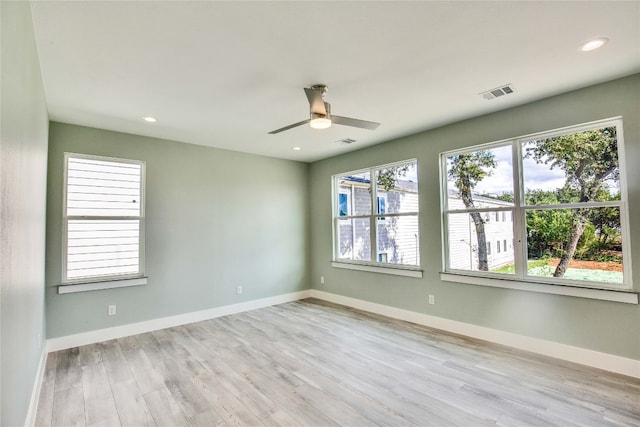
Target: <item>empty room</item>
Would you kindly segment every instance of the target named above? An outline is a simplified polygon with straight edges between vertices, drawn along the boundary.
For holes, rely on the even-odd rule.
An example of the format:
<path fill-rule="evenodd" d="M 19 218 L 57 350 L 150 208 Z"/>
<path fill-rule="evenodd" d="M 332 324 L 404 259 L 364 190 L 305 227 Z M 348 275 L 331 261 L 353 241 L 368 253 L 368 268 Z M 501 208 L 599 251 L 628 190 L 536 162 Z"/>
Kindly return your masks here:
<path fill-rule="evenodd" d="M 640 426 L 640 1 L 1 1 L 0 284 L 0 426 Z"/>

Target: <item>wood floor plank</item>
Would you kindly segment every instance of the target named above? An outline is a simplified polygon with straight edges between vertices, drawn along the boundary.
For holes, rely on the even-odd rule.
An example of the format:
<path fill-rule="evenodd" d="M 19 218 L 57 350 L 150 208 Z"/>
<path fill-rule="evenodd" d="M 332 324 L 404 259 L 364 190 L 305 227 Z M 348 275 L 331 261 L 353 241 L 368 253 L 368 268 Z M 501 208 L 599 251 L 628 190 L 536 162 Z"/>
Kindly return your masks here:
<path fill-rule="evenodd" d="M 38 402 L 35 425 L 42 427 L 47 427 L 51 425 L 55 387 L 56 370 L 58 354 L 54 352 L 47 355 L 42 381 L 40 394 Z"/>
<path fill-rule="evenodd" d="M 74 427 L 81 427 L 86 426 L 85 417 L 84 396 L 81 382 L 78 386 L 65 388 L 60 390 L 56 390 L 54 397 L 51 425 L 55 426 Z"/>
<path fill-rule="evenodd" d="M 370 426 L 560 426 L 564 427 L 619 426 L 640 427 L 640 380 L 502 346 L 320 301 L 308 299 L 49 354 L 37 413 L 38 426 L 92 425 L 159 426 Z"/>
<path fill-rule="evenodd" d="M 100 351 L 102 362 L 109 376 L 110 383 L 126 382 L 134 378 L 130 368 L 121 350 L 117 339 L 96 344 Z"/>
<path fill-rule="evenodd" d="M 106 370 L 102 363 L 96 363 L 87 365 L 82 367 L 82 382 L 85 405 L 84 409 L 86 424 L 88 426 L 105 425 L 103 424 L 114 426 L 120 425 L 120 421 L 118 415 Z"/>
<path fill-rule="evenodd" d="M 154 426 L 156 425 L 142 393 L 136 382 L 132 380 L 128 382 L 117 382 L 112 385 L 112 390 L 117 411 L 120 421 L 120 425 L 133 427 Z"/>
<path fill-rule="evenodd" d="M 57 353 L 55 390 L 61 390 L 76 386 L 81 383 L 82 373 L 78 347 L 63 350 Z"/>
<path fill-rule="evenodd" d="M 155 424 L 159 427 L 163 427 L 188 426 L 190 423 L 178 404 L 169 391 L 165 388 L 162 388 L 149 393 L 144 396 L 145 401 L 154 420 Z"/>

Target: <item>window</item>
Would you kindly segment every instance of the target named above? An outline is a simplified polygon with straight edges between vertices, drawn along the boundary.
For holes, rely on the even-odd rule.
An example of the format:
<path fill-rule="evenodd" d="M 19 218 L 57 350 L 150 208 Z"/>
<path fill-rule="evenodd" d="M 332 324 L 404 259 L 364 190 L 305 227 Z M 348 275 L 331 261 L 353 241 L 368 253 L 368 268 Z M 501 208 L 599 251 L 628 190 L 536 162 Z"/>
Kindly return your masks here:
<path fill-rule="evenodd" d="M 487 242 L 487 255 L 491 255 L 491 242 Z M 499 252 L 499 249 L 498 250 Z"/>
<path fill-rule="evenodd" d="M 377 197 L 377 212 L 380 214 L 384 214 L 386 211 L 386 195 L 380 195 L 378 196 Z M 380 216 L 380 220 L 384 220 L 385 218 Z"/>
<path fill-rule="evenodd" d="M 349 200 L 348 193 L 339 193 L 339 197 L 338 206 L 339 216 L 348 216 L 350 211 L 349 204 Z"/>
<path fill-rule="evenodd" d="M 144 211 L 144 181 L 145 173 L 144 162 L 65 153 L 64 219 L 63 254 L 63 283 L 83 283 L 143 277 Z"/>
<path fill-rule="evenodd" d="M 417 161 L 411 160 L 362 170 L 345 173 L 333 177 L 334 189 L 334 261 L 373 265 L 380 264 L 409 267 L 419 267 L 418 191 L 417 174 Z M 351 200 L 351 209 L 347 211 L 343 208 L 345 200 Z"/>
<path fill-rule="evenodd" d="M 457 272 L 479 276 L 604 289 L 629 290 L 632 285 L 629 268 L 623 262 L 629 258 L 625 184 L 620 158 L 623 152 L 622 122 L 619 118 L 514 139 L 442 154 L 442 191 L 444 195 L 443 216 L 445 255 L 445 272 Z M 496 255 L 489 257 L 489 241 L 496 241 Z M 486 221 L 486 212 L 495 212 L 495 222 Z"/>

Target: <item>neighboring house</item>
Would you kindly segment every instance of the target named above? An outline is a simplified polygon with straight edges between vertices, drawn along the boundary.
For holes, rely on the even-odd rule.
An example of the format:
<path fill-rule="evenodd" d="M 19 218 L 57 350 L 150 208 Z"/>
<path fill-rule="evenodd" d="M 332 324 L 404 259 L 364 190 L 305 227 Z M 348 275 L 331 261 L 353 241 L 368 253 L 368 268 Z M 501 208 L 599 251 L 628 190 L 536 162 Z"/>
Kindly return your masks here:
<path fill-rule="evenodd" d="M 417 216 L 394 216 L 389 214 L 412 212 L 418 212 L 418 195 L 417 183 L 409 180 L 397 180 L 395 188 L 391 191 L 385 191 L 380 185 L 377 190 L 377 199 L 375 205 L 377 209 L 377 241 L 378 253 L 372 256 L 369 218 L 353 218 L 338 221 L 339 235 L 338 258 L 349 259 L 368 260 L 395 264 L 414 265 L 419 265 L 419 238 Z M 359 176 L 345 176 L 340 179 L 338 186 L 338 211 L 337 216 L 341 217 L 363 215 L 369 215 L 371 204 L 371 183 L 369 179 Z"/>
<path fill-rule="evenodd" d="M 377 227 L 378 254 L 372 254 L 369 217 L 338 220 L 339 234 L 337 258 L 386 262 L 394 264 L 419 265 L 418 225 L 413 217 L 387 215 L 400 212 L 418 212 L 417 183 L 406 180 L 397 180 L 396 189 L 386 192 L 382 187 L 378 186 L 376 203 L 378 216 Z M 512 203 L 473 194 L 475 206 L 479 208 L 495 209 L 506 208 L 506 209 L 482 213 L 485 229 L 489 269 L 495 269 L 514 263 L 514 255 Z M 478 270 L 477 238 L 473 221 L 468 213 L 454 214 L 449 215 L 448 225 L 450 240 L 450 260 L 452 269 L 469 270 Z M 371 200 L 371 183 L 367 176 L 342 176 L 338 184 L 338 217 L 349 217 L 370 214 Z M 465 209 L 463 202 L 454 191 L 449 194 L 450 209 Z"/>
<path fill-rule="evenodd" d="M 473 194 L 473 198 L 476 208 L 484 208 L 493 209 L 506 208 L 502 210 L 491 211 L 482 213 L 486 239 L 489 270 L 496 269 L 514 262 L 513 217 L 511 209 L 512 203 Z M 470 215 L 466 213 L 454 214 L 448 216 L 449 250 L 450 268 L 464 270 L 478 270 L 478 247 L 476 231 L 473 221 Z M 450 209 L 466 209 L 464 204 L 457 192 L 449 192 L 448 201 Z"/>

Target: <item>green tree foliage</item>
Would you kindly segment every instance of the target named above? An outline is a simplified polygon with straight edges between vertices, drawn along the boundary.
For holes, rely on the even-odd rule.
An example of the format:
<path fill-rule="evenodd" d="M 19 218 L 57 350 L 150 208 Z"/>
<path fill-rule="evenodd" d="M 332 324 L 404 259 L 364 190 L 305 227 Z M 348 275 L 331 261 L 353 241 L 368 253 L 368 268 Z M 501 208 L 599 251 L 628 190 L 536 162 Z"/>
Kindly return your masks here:
<path fill-rule="evenodd" d="M 607 127 L 599 129 L 534 141 L 531 145 L 526 148 L 526 156 L 532 158 L 539 163 L 549 164 L 551 169 L 560 168 L 565 174 L 565 187 L 558 192 L 560 197 L 572 197 L 577 202 L 588 202 L 597 200 L 606 184 L 606 180 L 618 179 L 619 175 L 616 127 Z M 570 261 L 575 255 L 581 237 L 589 223 L 590 208 L 571 209 L 571 217 L 569 234 L 563 246 L 559 262 L 554 272 L 554 277 L 563 277 Z"/>
<path fill-rule="evenodd" d="M 377 176 L 377 184 L 382 187 L 385 191 L 389 191 L 393 190 L 396 186 L 396 182 L 398 177 L 404 177 L 407 173 L 412 165 L 406 164 L 405 165 L 387 168 L 383 170 L 378 171 Z"/>
<path fill-rule="evenodd" d="M 476 207 L 473 198 L 473 190 L 478 183 L 486 177 L 491 175 L 496 166 L 496 162 L 493 154 L 487 150 L 482 150 L 465 154 L 456 155 L 449 158 L 450 163 L 448 172 L 448 176 L 454 183 L 466 208 L 471 209 Z M 478 254 L 478 269 L 481 271 L 488 271 L 488 261 L 486 245 L 486 236 L 484 226 L 484 221 L 480 213 L 474 212 L 470 214 L 474 223 L 478 244 L 477 252 Z"/>
<path fill-rule="evenodd" d="M 526 214 L 528 258 L 559 257 L 563 249 L 563 243 L 568 240 L 572 215 L 569 209 L 555 210 L 528 210 Z M 528 190 L 525 195 L 527 202 L 532 205 L 555 204 L 560 202 L 557 191 L 532 190 Z"/>

